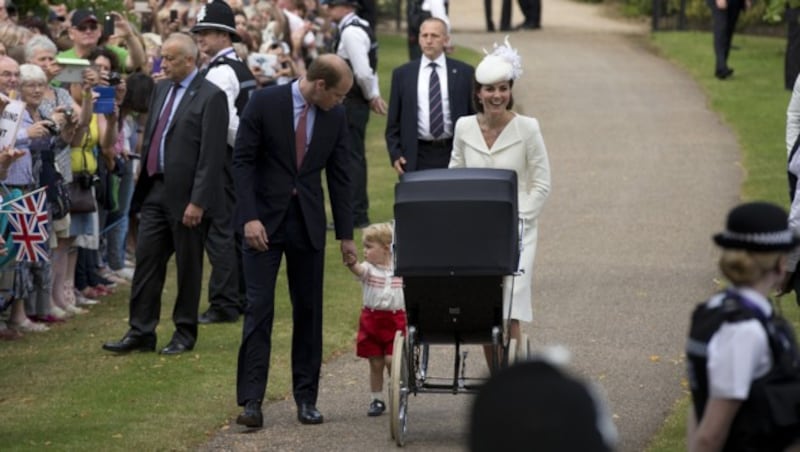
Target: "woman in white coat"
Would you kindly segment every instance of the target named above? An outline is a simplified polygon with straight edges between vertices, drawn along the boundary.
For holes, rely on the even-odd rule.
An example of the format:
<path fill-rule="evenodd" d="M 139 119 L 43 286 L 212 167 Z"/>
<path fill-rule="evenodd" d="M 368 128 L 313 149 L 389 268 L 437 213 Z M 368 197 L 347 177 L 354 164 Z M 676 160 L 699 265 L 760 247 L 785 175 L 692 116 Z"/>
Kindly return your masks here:
<path fill-rule="evenodd" d="M 514 278 L 508 276 L 504 282 L 503 318 L 510 319 L 508 331 L 510 338 L 521 339 L 520 321 L 530 322 L 532 318 L 532 292 L 533 270 L 537 238 L 537 220 L 550 191 L 550 173 L 547 153 L 537 119 L 512 112 L 513 102 L 512 90 L 514 82 L 521 74 L 521 60 L 506 38 L 505 44 L 498 46 L 482 60 L 475 70 L 474 103 L 478 114 L 460 118 L 455 125 L 453 148 L 449 167 L 495 168 L 516 170 L 518 180 L 518 210 L 524 226 L 520 262 L 521 275 Z M 513 284 L 513 299 L 511 292 Z"/>

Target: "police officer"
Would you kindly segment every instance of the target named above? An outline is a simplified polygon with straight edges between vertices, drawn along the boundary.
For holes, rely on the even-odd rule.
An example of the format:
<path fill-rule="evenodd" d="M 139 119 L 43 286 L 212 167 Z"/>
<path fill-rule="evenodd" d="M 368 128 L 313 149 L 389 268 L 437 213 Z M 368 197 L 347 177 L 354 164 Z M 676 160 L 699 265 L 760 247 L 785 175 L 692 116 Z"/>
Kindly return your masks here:
<path fill-rule="evenodd" d="M 764 402 L 768 393 L 766 381 L 787 363 L 798 366 L 797 347 L 791 327 L 776 315 L 768 298 L 769 294 L 781 284 L 786 274 L 788 253 L 800 244 L 800 238 L 789 229 L 786 212 L 780 207 L 765 202 L 753 202 L 736 207 L 728 215 L 726 230 L 714 236 L 714 240 L 723 250 L 719 263 L 720 270 L 730 283 L 729 287 L 697 307 L 693 314 L 687 346 L 688 372 L 693 404 L 690 410 L 689 451 L 723 450 L 728 451 L 783 451 L 800 437 L 800 425 L 785 430 L 769 421 L 774 418 Z M 789 415 L 797 416 L 796 408 Z"/>
<path fill-rule="evenodd" d="M 354 226 L 362 228 L 369 225 L 368 211 L 369 205 L 367 193 L 367 171 L 364 141 L 370 110 L 381 115 L 386 115 L 386 104 L 379 92 L 377 69 L 377 40 L 367 21 L 356 15 L 357 0 L 328 0 L 322 3 L 327 5 L 329 18 L 337 24 L 338 34 L 331 50 L 348 62 L 354 76 L 354 82 L 351 90 L 347 93 L 344 103 L 347 114 L 351 141 L 352 165 L 351 177 L 354 189 L 353 202 Z"/>
<path fill-rule="evenodd" d="M 229 123 L 227 134 L 227 149 L 219 151 L 227 154 L 224 170 L 226 209 L 224 214 L 214 219 L 209 231 L 206 247 L 212 269 L 209 285 L 209 309 L 199 317 L 199 323 L 233 322 L 238 320 L 244 300 L 244 286 L 241 270 L 240 240 L 235 237 L 231 217 L 235 203 L 234 190 L 230 169 L 232 150 L 239 124 L 239 116 L 257 82 L 246 65 L 237 56 L 232 45 L 242 40 L 236 31 L 233 11 L 228 4 L 221 0 L 216 0 L 203 6 L 197 14 L 197 23 L 190 31 L 195 35 L 199 50 L 208 56 L 209 61 L 203 72 L 206 78 L 225 92 L 228 101 Z"/>

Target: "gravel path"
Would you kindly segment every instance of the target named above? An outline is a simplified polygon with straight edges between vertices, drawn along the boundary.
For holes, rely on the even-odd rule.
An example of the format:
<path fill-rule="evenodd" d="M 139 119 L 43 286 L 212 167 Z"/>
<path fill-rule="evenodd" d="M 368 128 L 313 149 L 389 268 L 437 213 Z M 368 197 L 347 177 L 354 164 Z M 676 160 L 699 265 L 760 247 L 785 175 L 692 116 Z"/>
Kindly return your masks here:
<path fill-rule="evenodd" d="M 620 434 L 620 451 L 642 451 L 676 400 L 684 394 L 682 350 L 691 307 L 714 290 L 716 253 L 709 236 L 722 227 L 725 212 L 737 202 L 740 182 L 739 153 L 733 134 L 707 107 L 706 98 L 688 75 L 646 50 L 646 24 L 615 21 L 604 16 L 601 6 L 558 0 L 544 0 L 543 30 L 512 33 L 511 40 L 523 56 L 524 75 L 514 86 L 515 101 L 523 113 L 539 118 L 551 160 L 553 191 L 541 219 L 534 292 L 534 323 L 525 327 L 535 347 L 558 343 L 572 350 L 574 369 L 604 387 Z M 327 422 L 318 426 L 301 426 L 296 420 L 292 400 L 265 405 L 265 428 L 248 434 L 234 424 L 224 428 L 199 450 L 297 450 L 374 451 L 395 449 L 389 438 L 388 417 L 366 418 L 366 363 L 348 355 L 324 364 L 319 406 Z M 471 396 L 424 394 L 410 398 L 407 451 L 463 451 Z M 483 33 L 481 1 L 451 1 L 455 45 L 487 49 L 504 35 Z M 453 347 L 437 349 L 430 361 L 448 375 Z M 469 348 L 468 366 L 471 374 L 482 375 L 486 372 L 479 349 Z M 522 16 L 515 10 L 515 24 Z"/>

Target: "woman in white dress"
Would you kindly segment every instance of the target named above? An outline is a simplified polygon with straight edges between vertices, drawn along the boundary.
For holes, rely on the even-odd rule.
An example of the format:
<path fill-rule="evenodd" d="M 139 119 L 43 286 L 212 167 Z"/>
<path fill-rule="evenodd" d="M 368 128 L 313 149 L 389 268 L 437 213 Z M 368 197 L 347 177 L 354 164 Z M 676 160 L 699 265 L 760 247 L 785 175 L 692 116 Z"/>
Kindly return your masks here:
<path fill-rule="evenodd" d="M 547 153 L 537 119 L 512 112 L 513 102 L 512 90 L 514 82 L 521 74 L 521 64 L 519 56 L 506 39 L 505 44 L 498 46 L 482 60 L 475 70 L 474 99 L 477 115 L 461 117 L 455 125 L 453 147 L 449 167 L 496 168 L 516 170 L 518 180 L 518 211 L 524 226 L 520 262 L 521 275 L 512 279 L 509 275 L 504 282 L 503 317 L 510 320 L 508 331 L 510 338 L 521 339 L 520 321 L 528 322 L 532 320 L 532 292 L 533 270 L 537 238 L 537 220 L 550 191 L 550 173 Z M 510 293 L 513 284 L 513 299 Z"/>

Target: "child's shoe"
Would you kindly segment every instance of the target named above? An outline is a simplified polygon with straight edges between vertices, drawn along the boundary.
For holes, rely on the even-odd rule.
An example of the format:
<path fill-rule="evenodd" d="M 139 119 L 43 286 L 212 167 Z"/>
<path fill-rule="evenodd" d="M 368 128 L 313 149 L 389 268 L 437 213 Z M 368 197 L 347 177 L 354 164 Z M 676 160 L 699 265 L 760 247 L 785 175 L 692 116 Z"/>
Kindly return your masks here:
<path fill-rule="evenodd" d="M 385 403 L 381 400 L 377 399 L 373 399 L 369 406 L 368 410 L 367 415 L 371 417 L 379 416 L 386 410 Z"/>

